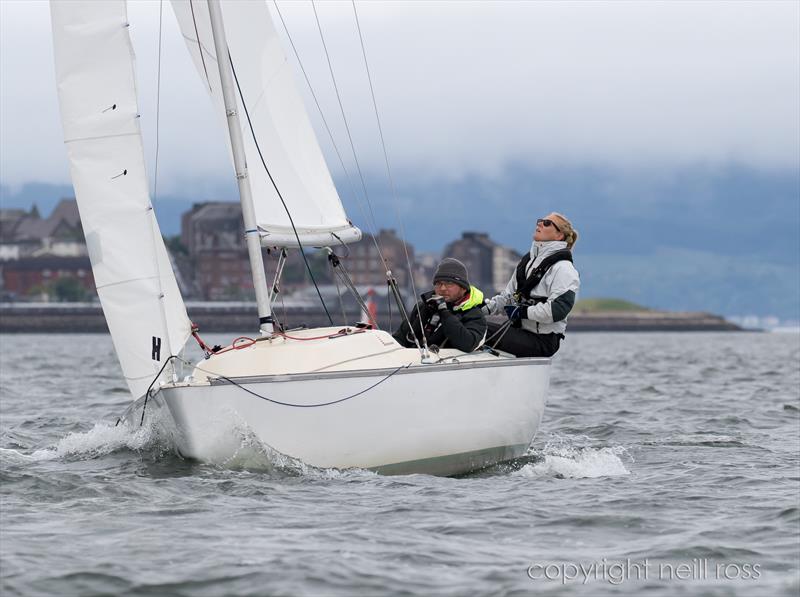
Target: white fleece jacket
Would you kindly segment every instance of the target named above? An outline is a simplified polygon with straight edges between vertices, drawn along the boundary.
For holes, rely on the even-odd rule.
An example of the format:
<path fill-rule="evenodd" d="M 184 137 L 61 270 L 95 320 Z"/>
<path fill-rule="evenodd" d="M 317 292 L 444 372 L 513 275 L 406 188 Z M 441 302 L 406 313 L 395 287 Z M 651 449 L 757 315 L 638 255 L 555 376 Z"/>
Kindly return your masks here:
<path fill-rule="evenodd" d="M 539 283 L 530 291 L 530 298 L 546 298 L 544 302 L 532 305 L 527 308 L 527 319 L 522 319 L 522 327 L 531 332 L 544 334 L 551 333 L 564 333 L 567 325 L 567 316 L 573 307 L 580 284 L 579 274 L 571 262 L 564 260 L 556 263 L 550 268 Z M 540 242 L 534 241 L 530 251 L 531 259 L 526 268 L 526 276 L 548 256 L 557 251 L 568 247 L 565 241 L 554 241 Z M 487 302 L 491 314 L 504 314 L 504 306 L 515 304 L 513 296 L 517 289 L 515 271 L 505 289 Z"/>

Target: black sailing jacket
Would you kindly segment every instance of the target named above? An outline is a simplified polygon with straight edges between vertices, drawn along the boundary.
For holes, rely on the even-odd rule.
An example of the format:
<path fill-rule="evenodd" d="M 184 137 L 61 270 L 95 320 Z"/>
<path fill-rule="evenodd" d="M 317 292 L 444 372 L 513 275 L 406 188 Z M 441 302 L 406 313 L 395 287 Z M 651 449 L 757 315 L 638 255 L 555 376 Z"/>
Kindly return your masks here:
<path fill-rule="evenodd" d="M 420 312 L 425 327 L 428 346 L 435 345 L 441 348 L 455 348 L 464 352 L 470 352 L 476 349 L 485 339 L 487 324 L 481 309 L 483 302 L 483 292 L 472 286 L 469 299 L 459 307 L 448 303 L 446 310 L 436 310 L 424 301 L 433 295 L 432 291 L 422 294 L 421 299 L 409 316 L 420 344 L 423 340 L 420 331 Z M 405 320 L 393 336 L 403 347 L 410 348 L 416 347 L 407 322 Z"/>

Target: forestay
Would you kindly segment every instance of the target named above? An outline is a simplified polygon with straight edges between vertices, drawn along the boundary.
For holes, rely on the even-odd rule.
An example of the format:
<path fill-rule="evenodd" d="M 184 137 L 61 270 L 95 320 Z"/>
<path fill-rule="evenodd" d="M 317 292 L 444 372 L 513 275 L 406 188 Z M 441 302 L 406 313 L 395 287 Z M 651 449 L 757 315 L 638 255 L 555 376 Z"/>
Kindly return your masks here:
<path fill-rule="evenodd" d="M 231 58 L 258 144 L 254 141 L 245 112 L 241 106 L 241 97 L 237 97 L 256 217 L 264 246 L 296 246 L 297 242 L 289 218 L 278 194 L 276 187 L 286 204 L 302 243 L 319 246 L 358 240 L 362 234 L 347 218 L 331 177 L 282 48 L 266 4 L 263 0 L 223 2 L 222 7 Z M 172 0 L 173 9 L 196 67 L 222 118 L 225 114 L 207 3 L 203 1 Z M 273 181 L 262 166 L 259 148 Z"/>
<path fill-rule="evenodd" d="M 142 396 L 169 356 L 181 350 L 190 333 L 190 324 L 150 201 L 136 97 L 134 57 L 128 29 L 126 4 L 124 0 L 50 2 L 58 89 L 64 135 L 74 187 L 98 293 L 124 375 L 134 399 Z"/>

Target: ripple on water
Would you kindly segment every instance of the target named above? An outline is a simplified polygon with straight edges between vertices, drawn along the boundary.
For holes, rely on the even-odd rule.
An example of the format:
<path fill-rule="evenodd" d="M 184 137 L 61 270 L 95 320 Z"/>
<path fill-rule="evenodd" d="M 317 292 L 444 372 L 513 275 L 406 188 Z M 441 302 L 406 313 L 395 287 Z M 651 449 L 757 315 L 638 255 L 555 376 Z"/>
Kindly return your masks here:
<path fill-rule="evenodd" d="M 41 339 L 15 338 L 15 354 L 3 355 L 0 443 L 0 480 L 3 510 L 3 589 L 10 594 L 326 594 L 525 595 L 537 592 L 574 595 L 603 593 L 608 584 L 596 583 L 591 587 L 534 583 L 524 573 L 532 563 L 558 557 L 563 562 L 631 557 L 684 562 L 700 557 L 722 562 L 758 561 L 766 572 L 757 584 L 621 584 L 614 593 L 771 595 L 798 589 L 796 570 L 800 525 L 797 432 L 800 341 L 763 335 L 574 334 L 554 361 L 553 382 L 539 437 L 523 458 L 452 480 L 416 475 L 388 478 L 367 471 L 315 469 L 270 449 L 242 427 L 240 451 L 231 460 L 213 465 L 185 461 L 175 454 L 171 430 L 149 415 L 143 428 L 102 423 L 125 409 L 124 390 L 108 337 L 51 337 L 52 360 L 32 366 L 32 356 L 41 353 Z M 52 373 L 77 370 L 90 364 L 86 379 Z"/>

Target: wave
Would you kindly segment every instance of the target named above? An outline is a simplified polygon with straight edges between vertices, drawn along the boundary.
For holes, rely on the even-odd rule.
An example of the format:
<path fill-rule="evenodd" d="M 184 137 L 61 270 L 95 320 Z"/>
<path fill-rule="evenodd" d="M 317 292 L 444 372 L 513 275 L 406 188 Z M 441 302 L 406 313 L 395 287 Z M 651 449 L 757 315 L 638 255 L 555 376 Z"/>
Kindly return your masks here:
<path fill-rule="evenodd" d="M 143 425 L 124 423 L 116 425 L 108 421 L 97 422 L 90 430 L 81 432 L 70 432 L 51 446 L 28 453 L 13 449 L 0 449 L 0 458 L 4 464 L 14 465 L 62 459 L 91 459 L 126 450 L 139 452 L 157 450 L 162 452 L 170 449 L 172 445 L 171 437 L 172 433 L 163 416 L 148 417 Z"/>
<path fill-rule="evenodd" d="M 733 436 L 714 433 L 697 432 L 689 434 L 679 434 L 673 435 L 653 441 L 643 442 L 643 445 L 654 445 L 677 446 L 716 447 L 725 448 L 732 447 L 736 448 L 741 447 L 760 447 L 744 443 L 741 439 Z"/>
<path fill-rule="evenodd" d="M 596 448 L 575 446 L 563 439 L 557 439 L 547 443 L 543 449 L 538 452 L 539 461 L 529 463 L 513 474 L 528 477 L 583 478 L 592 478 L 622 476 L 630 474 L 621 457 L 625 457 L 633 463 L 633 459 L 625 447 L 620 446 Z"/>
<path fill-rule="evenodd" d="M 148 452 L 158 460 L 166 456 L 180 457 L 177 438 L 178 431 L 167 411 L 155 402 L 148 410 L 143 426 L 138 424 L 141 419 L 141 409 L 133 408 L 124 414 L 119 424 L 107 421 L 96 422 L 88 431 L 69 433 L 52 445 L 29 453 L 11 448 L 0 448 L 0 461 L 4 468 L 49 461 L 70 461 L 95 459 L 119 452 L 130 451 L 139 453 Z M 257 438 L 256 434 L 241 420 L 229 431 L 238 445 L 232 456 L 222 461 L 204 464 L 218 469 L 239 470 L 279 477 L 305 477 L 329 479 L 343 477 L 374 477 L 376 473 L 363 469 L 351 469 L 343 470 L 318 468 L 280 452 Z"/>
<path fill-rule="evenodd" d="M 115 426 L 108 422 L 99 422 L 90 430 L 86 432 L 73 432 L 58 441 L 54 447 L 37 450 L 31 456 L 34 461 L 51 460 L 72 457 L 86 457 L 93 458 L 126 449 L 138 451 L 151 447 L 155 441 L 154 425 L 146 425 L 139 427 L 133 427 L 126 425 Z"/>
<path fill-rule="evenodd" d="M 239 438 L 239 446 L 233 455 L 223 461 L 212 463 L 217 467 L 227 469 L 264 473 L 281 477 L 305 477 L 329 479 L 342 477 L 363 476 L 375 477 L 377 473 L 361 468 L 347 469 L 321 468 L 308 464 L 300 459 L 285 454 L 277 450 L 268 444 L 260 440 L 244 421 L 239 421 L 238 425 L 230 431 Z"/>

